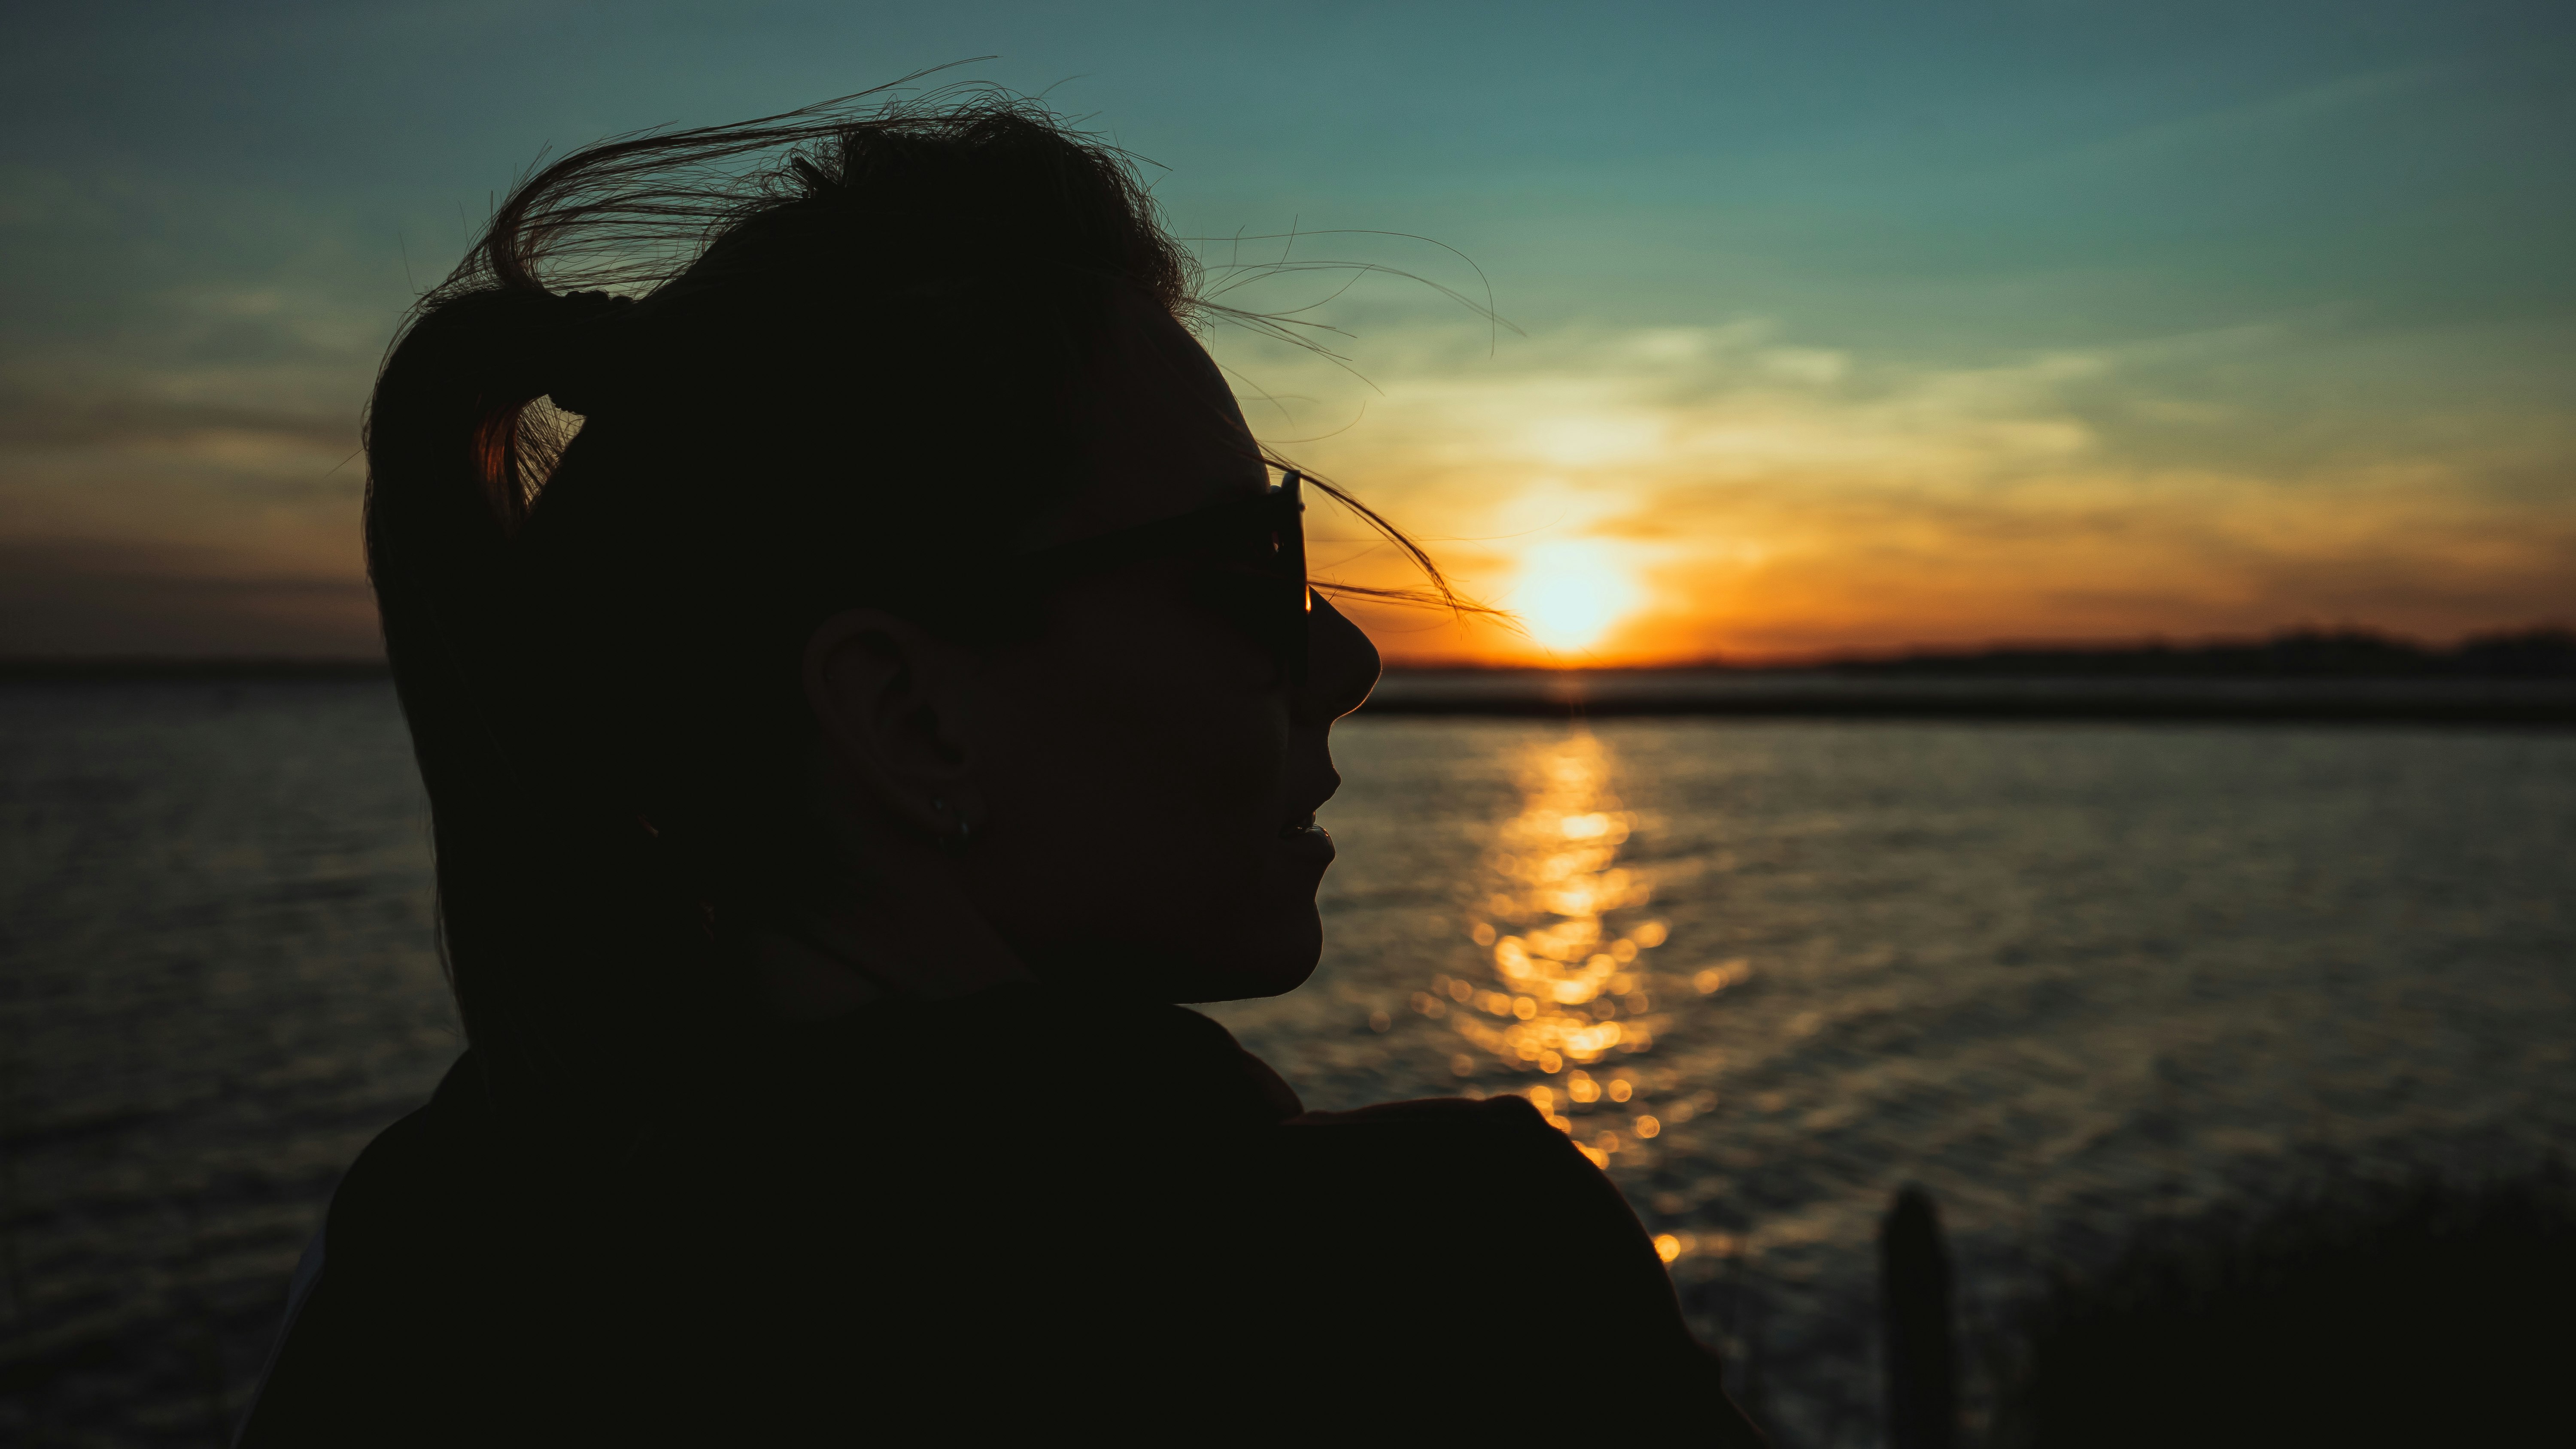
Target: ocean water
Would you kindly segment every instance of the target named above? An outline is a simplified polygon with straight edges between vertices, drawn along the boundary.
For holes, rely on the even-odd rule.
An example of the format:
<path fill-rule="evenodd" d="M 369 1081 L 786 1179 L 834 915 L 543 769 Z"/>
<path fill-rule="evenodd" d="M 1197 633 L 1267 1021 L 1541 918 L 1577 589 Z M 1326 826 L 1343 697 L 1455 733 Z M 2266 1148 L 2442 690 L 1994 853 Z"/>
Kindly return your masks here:
<path fill-rule="evenodd" d="M 1876 1445 L 1872 1234 L 1893 1189 L 1919 1181 L 1939 1200 L 1959 1264 L 1970 1404 L 1980 1404 L 2013 1306 L 2050 1267 L 2097 1261 L 2144 1219 L 2276 1194 L 2331 1174 L 2498 1170 L 2565 1147 L 2576 1116 L 2576 734 L 2421 729 L 1633 720 L 1597 724 L 1360 718 L 1336 732 L 1346 787 L 1324 816 L 1343 852 L 1325 887 L 1328 951 L 1314 982 L 1286 998 L 1209 1008 L 1322 1108 L 1421 1094 L 1525 1092 L 1609 1170 L 1668 1254 L 1687 1307 L 1784 1446 Z M 258 1369 L 293 1260 L 341 1169 L 373 1132 L 421 1100 L 460 1045 L 432 952 L 425 819 L 397 710 L 381 683 L 0 686 L 0 1440 L 33 1444 L 216 1444 Z M 1621 1369 L 1585 1352 L 1582 1324 L 1492 1324 L 1496 1386 L 1599 1402 L 1614 1435 Z M 1545 1275 L 1550 1224 L 1530 1221 L 1515 1262 L 1456 1262 L 1459 1274 Z"/>

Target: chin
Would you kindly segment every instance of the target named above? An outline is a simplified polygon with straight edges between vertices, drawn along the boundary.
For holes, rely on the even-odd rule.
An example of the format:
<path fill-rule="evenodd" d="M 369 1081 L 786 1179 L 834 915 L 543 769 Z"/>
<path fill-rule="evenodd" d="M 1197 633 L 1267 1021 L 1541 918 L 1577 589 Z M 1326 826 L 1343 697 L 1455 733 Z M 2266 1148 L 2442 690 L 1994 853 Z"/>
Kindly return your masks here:
<path fill-rule="evenodd" d="M 1030 953 L 1027 959 L 1040 979 L 1062 986 L 1099 990 L 1107 994 L 1180 1003 L 1199 1003 L 1278 996 L 1298 988 L 1313 975 L 1321 955 L 1321 925 L 1318 911 L 1310 901 L 1301 908 L 1257 921 L 1243 921 L 1186 942 L 1096 942 Z"/>
<path fill-rule="evenodd" d="M 1221 990 L 1200 992 L 1176 998 L 1188 1002 L 1209 1002 L 1273 997 L 1286 994 L 1298 988 L 1311 978 L 1317 963 L 1317 957 L 1310 957 L 1301 964 L 1282 964 L 1272 969 L 1229 972 Z"/>
<path fill-rule="evenodd" d="M 1165 998 L 1177 1002 L 1210 1002 L 1279 996 L 1297 989 L 1313 976 L 1320 959 L 1322 941 L 1319 914 L 1310 902 L 1286 919 L 1263 922 L 1239 932 L 1236 946 L 1216 956 L 1175 963 Z"/>
<path fill-rule="evenodd" d="M 1260 945 L 1244 951 L 1233 973 L 1240 988 L 1226 998 L 1206 997 L 1210 1000 L 1277 996 L 1295 990 L 1311 978 L 1320 961 L 1322 938 L 1320 914 L 1310 900 L 1301 911 L 1259 935 Z"/>

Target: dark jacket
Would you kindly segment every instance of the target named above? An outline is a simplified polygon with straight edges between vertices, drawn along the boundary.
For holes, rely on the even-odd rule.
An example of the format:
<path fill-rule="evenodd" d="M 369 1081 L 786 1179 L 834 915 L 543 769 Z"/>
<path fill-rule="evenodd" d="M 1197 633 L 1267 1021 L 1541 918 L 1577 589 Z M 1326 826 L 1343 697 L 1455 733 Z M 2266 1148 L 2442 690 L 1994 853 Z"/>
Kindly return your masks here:
<path fill-rule="evenodd" d="M 1033 988 L 979 996 L 965 1028 L 956 1005 L 875 1008 L 820 1028 L 771 1031 L 697 1068 L 689 1102 L 644 1134 L 590 1132 L 555 1115 L 499 1111 L 474 1053 L 462 1057 L 429 1103 L 365 1149 L 333 1197 L 320 1261 L 239 1442 L 246 1449 L 358 1444 L 801 1443 L 1100 1432 L 1130 1439 L 1368 1438 L 1412 1424 L 1479 1434 L 1563 1425 L 1729 1445 L 1760 1442 L 1721 1392 L 1717 1360 L 1688 1334 L 1660 1259 L 1612 1184 L 1520 1098 L 1430 1100 L 1314 1114 L 1216 1024 L 1180 1007 L 1081 1005 Z"/>

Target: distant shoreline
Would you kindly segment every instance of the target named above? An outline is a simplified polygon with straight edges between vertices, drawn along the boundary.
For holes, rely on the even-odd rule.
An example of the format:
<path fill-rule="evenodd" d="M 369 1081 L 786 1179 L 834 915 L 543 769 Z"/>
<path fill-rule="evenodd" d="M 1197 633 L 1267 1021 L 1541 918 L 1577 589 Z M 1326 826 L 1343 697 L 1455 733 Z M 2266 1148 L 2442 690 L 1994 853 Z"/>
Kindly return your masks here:
<path fill-rule="evenodd" d="M 1557 718 L 1696 717 L 1782 719 L 2331 723 L 2576 727 L 2576 677 L 2516 677 L 2418 673 L 2281 675 L 1941 671 L 1910 660 L 1898 668 L 1838 667 L 1799 670 L 1727 668 L 1559 670 L 1472 668 L 1391 668 L 1361 713 L 1370 717 Z M 391 672 L 381 659 L 131 658 L 0 659 L 0 684 L 351 683 L 388 680 Z"/>
<path fill-rule="evenodd" d="M 382 659 L 259 657 L 204 657 L 109 656 L 105 657 L 0 657 L 0 683 L 357 680 L 390 678 L 390 665 Z"/>
<path fill-rule="evenodd" d="M 2576 680 L 2385 677 L 2265 678 L 1936 675 L 1859 675 L 1816 671 L 1390 671 L 1361 713 L 1368 716 L 1572 718 L 1669 717 L 2283 723 L 2404 723 L 2438 725 L 2576 726 Z"/>

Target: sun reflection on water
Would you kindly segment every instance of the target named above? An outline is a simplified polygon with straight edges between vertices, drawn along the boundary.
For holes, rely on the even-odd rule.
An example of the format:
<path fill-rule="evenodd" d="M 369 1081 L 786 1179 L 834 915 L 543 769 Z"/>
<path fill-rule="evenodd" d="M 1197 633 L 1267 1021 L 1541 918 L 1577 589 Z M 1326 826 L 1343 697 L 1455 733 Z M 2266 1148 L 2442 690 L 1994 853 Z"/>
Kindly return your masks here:
<path fill-rule="evenodd" d="M 1651 972 L 1649 954 L 1667 940 L 1666 924 L 1645 913 L 1652 887 L 1643 873 L 1618 863 L 1636 820 L 1608 789 L 1608 756 L 1596 737 L 1583 733 L 1534 749 L 1526 766 L 1523 809 L 1501 828 L 1486 861 L 1489 889 L 1469 918 L 1478 965 L 1456 975 L 1443 974 L 1412 1000 L 1416 1012 L 1450 1020 L 1466 1048 L 1451 1059 L 1457 1076 L 1476 1077 L 1493 1064 L 1542 1079 L 1517 1089 L 1600 1166 L 1622 1153 L 1641 1154 L 1669 1121 L 1687 1120 L 1695 1108 L 1687 1101 L 1650 1112 L 1648 1080 L 1629 1065 L 1651 1049 L 1665 1022 L 1657 1003 L 1670 985 Z"/>

